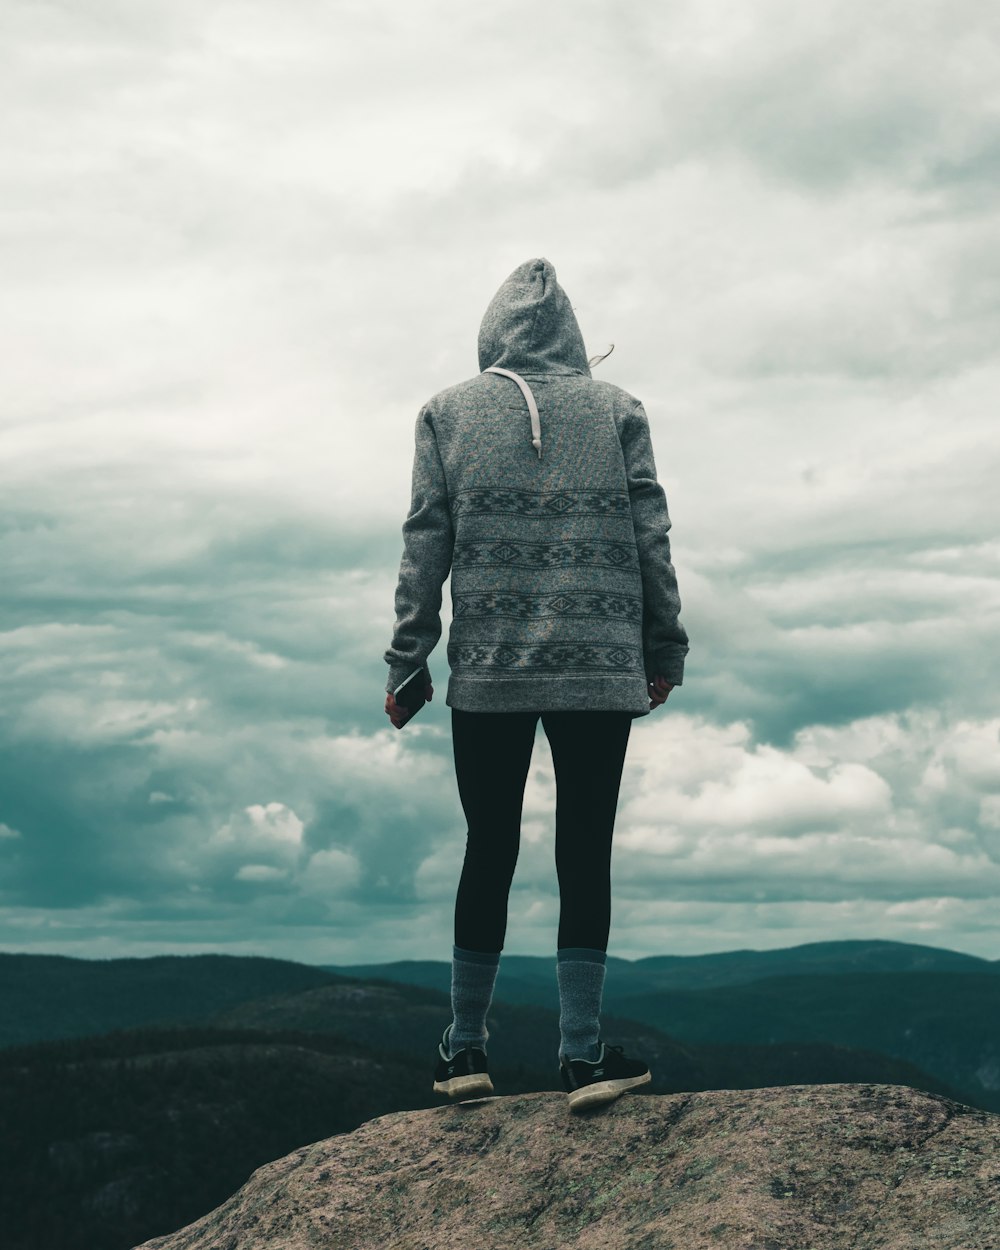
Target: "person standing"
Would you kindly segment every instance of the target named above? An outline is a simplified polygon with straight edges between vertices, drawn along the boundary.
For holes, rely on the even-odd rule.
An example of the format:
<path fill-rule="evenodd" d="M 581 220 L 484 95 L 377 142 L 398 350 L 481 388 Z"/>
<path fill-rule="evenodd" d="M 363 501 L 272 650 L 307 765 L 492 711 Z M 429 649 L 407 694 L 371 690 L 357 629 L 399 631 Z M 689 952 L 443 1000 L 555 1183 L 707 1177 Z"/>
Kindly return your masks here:
<path fill-rule="evenodd" d="M 652 1078 L 646 1064 L 603 1042 L 599 1024 L 610 923 L 610 848 L 631 721 L 654 711 L 681 682 L 690 640 L 679 619 L 680 602 L 668 535 L 671 524 L 665 492 L 658 482 L 647 416 L 639 399 L 592 374 L 580 326 L 550 261 L 535 257 L 514 268 L 489 302 L 478 333 L 479 374 L 435 394 L 417 414 L 411 500 L 395 599 L 396 623 L 389 649 L 385 712 L 397 729 L 409 718 L 393 693 L 418 669 L 428 698 L 434 696 L 428 658 L 441 636 L 442 583 L 450 574 L 453 616 L 447 647 L 453 749 L 458 789 L 468 827 L 464 861 L 456 898 L 452 958 L 452 1018 L 438 1047 L 433 1089 L 455 1098 L 492 1091 L 486 1056 L 486 1021 L 506 934 L 508 897 L 519 849 L 523 796 L 539 717 L 551 749 L 557 786 L 555 852 L 560 901 L 556 966 L 560 1005 L 559 1071 L 572 1110 L 611 1099 Z"/>

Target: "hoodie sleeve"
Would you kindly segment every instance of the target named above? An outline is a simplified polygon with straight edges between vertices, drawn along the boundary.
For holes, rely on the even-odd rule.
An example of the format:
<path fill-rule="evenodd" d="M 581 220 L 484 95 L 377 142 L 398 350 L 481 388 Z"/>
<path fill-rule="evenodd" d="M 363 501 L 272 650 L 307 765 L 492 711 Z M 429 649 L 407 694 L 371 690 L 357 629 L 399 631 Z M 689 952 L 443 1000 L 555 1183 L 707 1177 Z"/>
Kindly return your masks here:
<path fill-rule="evenodd" d="M 665 493 L 657 478 L 648 420 L 642 404 L 638 402 L 623 420 L 621 435 L 632 515 L 643 585 L 643 613 L 642 634 L 645 670 L 648 680 L 660 674 L 673 685 L 682 685 L 685 656 L 689 649 L 687 633 L 678 618 L 681 607 L 675 571 L 672 564 L 668 532 L 671 526 Z"/>
<path fill-rule="evenodd" d="M 424 665 L 441 635 L 442 586 L 451 569 L 454 539 L 447 485 L 434 430 L 428 410 L 424 406 L 416 420 L 411 506 L 402 528 L 404 546 L 395 598 L 396 621 L 391 645 L 383 655 L 389 669 L 386 691 L 391 692 L 418 667 Z"/>

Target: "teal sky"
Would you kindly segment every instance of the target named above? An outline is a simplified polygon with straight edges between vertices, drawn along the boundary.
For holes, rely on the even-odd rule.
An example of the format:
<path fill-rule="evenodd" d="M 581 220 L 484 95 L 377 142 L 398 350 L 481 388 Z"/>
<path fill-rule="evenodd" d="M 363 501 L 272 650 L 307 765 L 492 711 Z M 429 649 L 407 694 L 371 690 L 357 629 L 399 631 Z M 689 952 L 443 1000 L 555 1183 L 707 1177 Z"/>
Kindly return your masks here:
<path fill-rule="evenodd" d="M 0 12 L 0 586 L 0 948 L 99 957 L 216 950 L 333 963 L 449 957 L 466 828 L 454 780 L 447 689 L 448 582 L 432 703 L 400 733 L 384 715 L 384 688 L 417 413 L 429 395 L 475 373 L 478 321 L 497 286 L 524 258 L 548 256 L 572 300 L 591 355 L 616 349 L 594 372 L 643 399 L 672 518 L 672 549 L 691 646 L 683 686 L 632 731 L 616 827 L 610 955 L 687 953 L 851 937 L 907 939 L 997 958 L 1000 933 L 999 410 L 1000 398 L 1000 16 L 977 0 L 789 5 L 778 1 L 596 4 L 318 3 L 85 0 L 75 5 L 7 0 Z M 558 919 L 551 754 L 538 727 L 505 950 L 552 955 Z"/>

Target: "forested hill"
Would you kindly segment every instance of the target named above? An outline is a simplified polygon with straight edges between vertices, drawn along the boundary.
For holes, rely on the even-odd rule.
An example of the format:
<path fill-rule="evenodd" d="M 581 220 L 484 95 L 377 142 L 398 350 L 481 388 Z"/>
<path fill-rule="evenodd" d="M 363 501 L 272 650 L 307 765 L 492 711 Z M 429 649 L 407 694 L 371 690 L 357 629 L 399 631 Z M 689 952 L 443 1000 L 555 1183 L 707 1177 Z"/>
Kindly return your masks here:
<path fill-rule="evenodd" d="M 159 1024 L 194 1023 L 227 1006 L 271 994 L 293 992 L 344 981 L 346 977 L 304 964 L 266 957 L 219 954 L 163 955 L 139 958 L 86 959 L 50 954 L 0 953 L 0 1047 L 62 1038 L 87 1036 L 120 1028 Z"/>

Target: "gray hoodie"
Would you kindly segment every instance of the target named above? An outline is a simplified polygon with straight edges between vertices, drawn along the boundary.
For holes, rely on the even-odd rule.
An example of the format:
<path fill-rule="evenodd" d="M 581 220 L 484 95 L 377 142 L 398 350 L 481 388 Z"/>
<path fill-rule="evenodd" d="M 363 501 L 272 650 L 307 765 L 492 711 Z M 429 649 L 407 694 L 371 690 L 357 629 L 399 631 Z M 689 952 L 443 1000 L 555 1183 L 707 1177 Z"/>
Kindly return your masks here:
<path fill-rule="evenodd" d="M 649 714 L 648 681 L 658 674 L 680 686 L 689 639 L 679 620 L 680 603 L 667 532 L 671 525 L 664 491 L 657 481 L 648 421 L 641 402 L 612 383 L 592 379 L 579 324 L 549 260 L 537 257 L 518 266 L 502 284 L 486 310 L 478 334 L 480 373 L 433 396 L 417 415 L 411 505 L 403 530 L 404 547 L 395 599 L 396 620 L 392 644 L 385 652 L 390 692 L 426 660 L 441 636 L 442 584 L 451 573 L 452 622 L 446 651 L 451 672 L 445 704 L 467 711 L 620 710 Z"/>

